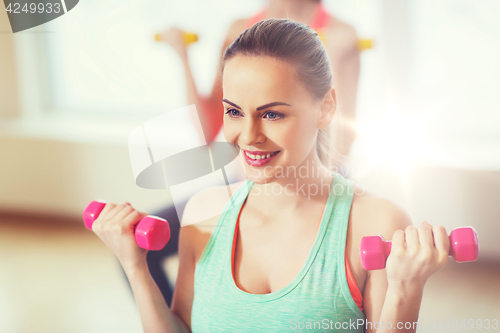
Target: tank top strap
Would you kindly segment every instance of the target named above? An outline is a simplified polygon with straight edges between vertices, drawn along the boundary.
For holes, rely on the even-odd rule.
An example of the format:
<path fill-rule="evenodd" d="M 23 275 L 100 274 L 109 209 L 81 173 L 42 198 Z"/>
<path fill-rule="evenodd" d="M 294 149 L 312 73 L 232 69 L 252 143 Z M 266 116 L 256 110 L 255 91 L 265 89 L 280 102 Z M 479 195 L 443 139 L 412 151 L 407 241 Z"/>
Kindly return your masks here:
<path fill-rule="evenodd" d="M 321 2 L 319 2 L 313 18 L 310 24 L 310 27 L 317 31 L 321 30 L 329 26 L 330 17 L 324 6 Z"/>
<path fill-rule="evenodd" d="M 212 234 L 195 268 L 195 279 L 204 266 L 209 254 L 215 252 L 222 257 L 224 257 L 226 252 L 230 253 L 231 249 L 224 246 L 228 241 L 232 241 L 230 230 L 234 230 L 235 224 L 243 203 L 246 199 L 253 184 L 250 180 L 247 179 L 228 200 Z M 217 239 L 218 246 L 214 246 Z"/>
<path fill-rule="evenodd" d="M 353 198 L 354 190 L 354 183 L 352 180 L 344 178 L 341 174 L 333 171 L 334 178 L 331 190 L 332 194 L 335 198 L 335 204 L 333 208 L 328 226 L 327 234 L 324 236 L 336 241 L 334 242 L 326 242 L 323 244 L 325 249 L 330 253 L 335 255 L 337 260 L 341 259 L 345 254 L 346 237 L 350 210 Z"/>
<path fill-rule="evenodd" d="M 349 286 L 348 277 L 346 270 L 346 244 L 349 216 L 355 189 L 355 184 L 352 180 L 345 178 L 339 173 L 333 172 L 334 179 L 331 190 L 331 194 L 335 199 L 335 203 L 333 207 L 324 240 L 320 249 L 322 260 L 328 272 L 337 280 L 340 291 L 344 296 L 347 303 L 353 312 L 360 316 L 362 315 L 359 305 L 359 296 L 351 292 L 352 287 Z"/>

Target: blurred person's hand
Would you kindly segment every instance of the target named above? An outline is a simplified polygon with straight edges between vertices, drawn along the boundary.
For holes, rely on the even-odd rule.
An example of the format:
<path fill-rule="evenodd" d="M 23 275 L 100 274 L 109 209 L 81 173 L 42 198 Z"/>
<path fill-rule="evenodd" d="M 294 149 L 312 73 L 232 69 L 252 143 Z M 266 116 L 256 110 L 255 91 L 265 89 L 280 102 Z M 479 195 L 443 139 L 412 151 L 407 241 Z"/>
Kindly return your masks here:
<path fill-rule="evenodd" d="M 93 224 L 92 229 L 98 236 L 117 257 L 126 272 L 142 265 L 146 262 L 146 256 L 148 251 L 138 246 L 135 239 L 135 226 L 146 214 L 135 209 L 128 203 L 116 205 L 108 202 Z"/>
<path fill-rule="evenodd" d="M 187 46 L 184 40 L 184 31 L 175 27 L 174 27 L 160 33 L 160 40 L 168 44 L 178 53 L 181 58 L 187 57 Z"/>

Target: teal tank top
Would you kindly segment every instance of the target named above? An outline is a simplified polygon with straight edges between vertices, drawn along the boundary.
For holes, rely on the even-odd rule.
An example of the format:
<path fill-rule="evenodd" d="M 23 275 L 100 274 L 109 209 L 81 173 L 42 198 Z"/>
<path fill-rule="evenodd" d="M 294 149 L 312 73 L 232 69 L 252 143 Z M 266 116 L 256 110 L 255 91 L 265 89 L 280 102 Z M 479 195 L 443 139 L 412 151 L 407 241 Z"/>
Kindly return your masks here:
<path fill-rule="evenodd" d="M 253 184 L 249 179 L 235 192 L 221 216 L 195 268 L 194 293 L 191 317 L 192 333 L 203 332 L 295 332 L 303 330 L 309 332 L 364 332 L 364 314 L 356 304 L 350 293 L 345 272 L 345 253 L 348 219 L 354 191 L 354 183 L 335 172 L 333 182 L 317 235 L 307 259 L 299 273 L 289 285 L 277 291 L 266 294 L 253 294 L 243 291 L 235 284 L 232 274 L 232 253 L 236 222 L 242 206 Z"/>

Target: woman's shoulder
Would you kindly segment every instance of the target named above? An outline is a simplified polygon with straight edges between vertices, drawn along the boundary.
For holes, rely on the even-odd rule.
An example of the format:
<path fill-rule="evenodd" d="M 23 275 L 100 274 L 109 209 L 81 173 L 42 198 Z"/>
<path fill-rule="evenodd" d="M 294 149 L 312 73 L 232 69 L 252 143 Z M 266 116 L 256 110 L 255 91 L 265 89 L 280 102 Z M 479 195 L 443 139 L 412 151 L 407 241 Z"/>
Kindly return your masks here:
<path fill-rule="evenodd" d="M 250 19 L 251 18 L 243 18 L 233 21 L 228 30 L 226 38 L 226 44 L 229 44 L 237 38 L 248 26 Z"/>
<path fill-rule="evenodd" d="M 358 37 L 356 31 L 353 26 L 335 17 L 330 15 L 329 18 L 329 23 L 326 29 L 327 44 L 327 48 L 331 45 L 330 49 L 337 50 L 338 53 L 345 52 L 352 50 L 357 48 Z"/>
<path fill-rule="evenodd" d="M 235 183 L 229 184 L 229 189 L 227 185 L 213 186 L 205 189 L 198 192 L 189 199 L 184 210 L 181 225 L 190 225 L 203 222 L 206 218 L 208 216 L 218 217 L 222 212 L 228 200 L 228 193 L 234 193 L 247 181 L 245 180 Z"/>
<path fill-rule="evenodd" d="M 354 193 L 350 216 L 351 224 L 355 238 L 360 239 L 365 236 L 381 235 L 386 239 L 391 239 L 393 234 L 396 230 L 404 230 L 407 226 L 412 224 L 410 217 L 401 207 L 389 199 L 378 196 L 368 192 Z"/>
<path fill-rule="evenodd" d="M 234 194 L 247 180 L 229 184 L 229 190 L 226 185 L 210 187 L 199 192 L 192 196 L 187 203 L 182 216 L 180 236 L 183 240 L 183 243 L 193 247 L 195 258 L 199 259 L 214 230 L 228 200 L 228 190 Z"/>
<path fill-rule="evenodd" d="M 359 253 L 362 238 L 368 236 L 381 235 L 387 240 L 391 240 L 393 235 L 396 230 L 404 230 L 407 226 L 411 224 L 411 220 L 404 210 L 393 202 L 385 198 L 380 197 L 367 192 L 354 194 L 349 217 L 349 224 L 347 238 L 347 248 L 349 259 L 350 267 L 361 292 L 364 292 L 367 274 L 362 265 Z"/>

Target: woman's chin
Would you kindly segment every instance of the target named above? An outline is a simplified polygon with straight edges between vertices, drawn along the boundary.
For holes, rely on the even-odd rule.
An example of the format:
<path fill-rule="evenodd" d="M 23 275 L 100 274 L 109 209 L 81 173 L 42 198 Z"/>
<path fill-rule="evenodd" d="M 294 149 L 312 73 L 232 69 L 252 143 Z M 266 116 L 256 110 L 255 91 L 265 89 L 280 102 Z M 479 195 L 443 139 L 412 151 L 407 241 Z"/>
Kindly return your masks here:
<path fill-rule="evenodd" d="M 257 173 L 252 174 L 252 172 L 247 172 L 246 176 L 248 180 L 252 181 L 255 184 L 266 184 L 271 183 L 275 181 L 275 177 L 271 176 L 265 176 L 261 174 L 259 175 L 255 174 Z"/>
<path fill-rule="evenodd" d="M 251 177 L 247 178 L 255 184 L 261 185 L 270 183 L 271 181 L 267 180 L 269 179 L 264 180 L 259 178 L 255 179 L 252 179 Z"/>

